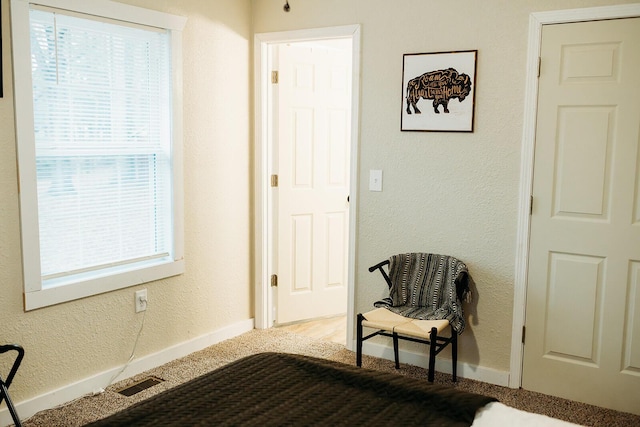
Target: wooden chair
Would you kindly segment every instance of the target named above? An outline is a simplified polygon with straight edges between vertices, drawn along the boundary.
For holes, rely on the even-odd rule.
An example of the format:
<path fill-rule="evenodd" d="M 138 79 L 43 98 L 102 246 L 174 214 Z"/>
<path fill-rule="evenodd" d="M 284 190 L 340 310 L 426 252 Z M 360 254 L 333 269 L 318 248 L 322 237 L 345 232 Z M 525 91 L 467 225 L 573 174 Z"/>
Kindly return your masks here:
<path fill-rule="evenodd" d="M 462 300 L 470 295 L 470 284 L 472 280 L 464 263 L 450 256 L 424 253 L 407 253 L 394 256 L 369 268 L 369 272 L 380 271 L 389 288 L 389 297 L 375 303 L 376 310 L 357 314 L 357 367 L 362 365 L 362 346 L 364 341 L 379 335 L 393 338 L 395 366 L 399 370 L 399 340 L 403 340 L 427 344 L 429 348 L 428 382 L 433 382 L 436 356 L 451 343 L 452 358 L 452 380 L 457 382 L 457 336 L 464 330 L 465 324 L 462 308 Z M 376 329 L 374 333 L 365 336 L 362 331 L 364 327 Z"/>
<path fill-rule="evenodd" d="M 5 345 L 0 346 L 0 354 L 10 351 L 16 351 L 17 354 L 11 369 L 5 382 L 0 375 L 0 405 L 4 399 L 5 400 L 11 416 L 16 427 L 21 427 L 21 423 L 15 408 L 8 393 L 8 389 L 19 367 L 24 356 L 24 350 L 21 346 L 13 344 Z"/>

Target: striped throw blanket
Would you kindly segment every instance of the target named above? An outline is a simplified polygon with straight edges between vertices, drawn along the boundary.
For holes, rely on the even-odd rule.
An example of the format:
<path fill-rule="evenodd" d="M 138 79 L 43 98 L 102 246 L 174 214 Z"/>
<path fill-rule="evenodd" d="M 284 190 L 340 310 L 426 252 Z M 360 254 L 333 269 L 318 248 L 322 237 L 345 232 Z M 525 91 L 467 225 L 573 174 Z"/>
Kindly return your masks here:
<path fill-rule="evenodd" d="M 429 320 L 448 320 L 453 330 L 459 334 L 463 332 L 465 325 L 461 300 L 470 296 L 470 285 L 472 281 L 466 266 L 462 261 L 450 256 L 422 253 L 409 253 L 396 255 L 390 257 L 389 276 L 392 284 L 389 297 L 375 303 L 374 307 L 383 307 L 403 316 L 416 319 Z"/>

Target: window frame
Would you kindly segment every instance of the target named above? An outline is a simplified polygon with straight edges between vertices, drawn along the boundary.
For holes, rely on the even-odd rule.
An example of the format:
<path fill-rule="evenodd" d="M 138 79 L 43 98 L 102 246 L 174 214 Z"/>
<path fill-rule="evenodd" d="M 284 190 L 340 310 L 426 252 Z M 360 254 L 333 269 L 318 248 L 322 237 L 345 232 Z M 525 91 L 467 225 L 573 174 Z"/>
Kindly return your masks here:
<path fill-rule="evenodd" d="M 23 278 L 24 288 L 24 309 L 27 311 L 166 278 L 184 273 L 183 151 L 182 94 L 182 32 L 187 18 L 106 0 L 93 0 L 89 2 L 73 0 L 11 0 L 12 44 L 14 79 L 14 98 L 20 210 Z M 45 6 L 72 12 L 168 30 L 170 37 L 172 93 L 171 103 L 172 115 L 171 129 L 173 245 L 173 251 L 169 259 L 157 259 L 124 266 L 113 267 L 82 275 L 43 287 L 40 264 L 40 254 L 33 99 L 31 65 L 30 44 L 30 25 L 29 12 L 32 5 Z"/>

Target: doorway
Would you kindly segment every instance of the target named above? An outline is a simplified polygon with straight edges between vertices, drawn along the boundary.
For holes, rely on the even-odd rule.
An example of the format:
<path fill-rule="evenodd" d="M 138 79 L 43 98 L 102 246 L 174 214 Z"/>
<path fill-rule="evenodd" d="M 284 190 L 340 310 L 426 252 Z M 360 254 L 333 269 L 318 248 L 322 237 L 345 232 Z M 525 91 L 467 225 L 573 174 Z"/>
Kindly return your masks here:
<path fill-rule="evenodd" d="M 272 144 L 272 175 L 274 179 L 269 194 L 273 211 L 272 220 L 273 238 L 271 247 L 273 260 L 272 285 L 274 307 L 274 324 L 281 325 L 346 314 L 349 219 L 351 107 L 351 39 L 339 38 L 274 44 L 270 45 L 270 53 L 277 78 L 272 79 L 272 124 L 274 138 Z"/>
<path fill-rule="evenodd" d="M 256 67 L 256 327 L 260 328 L 346 312 L 348 325 L 352 325 L 355 246 L 356 183 L 358 127 L 359 50 L 359 25 L 277 33 L 257 34 L 255 39 Z M 348 110 L 346 115 L 333 103 L 323 107 L 324 112 L 318 112 L 304 102 L 321 103 L 309 89 L 320 72 L 329 77 L 329 85 L 320 90 L 322 96 L 347 83 L 346 105 Z M 337 56 L 346 55 L 349 69 L 343 76 L 338 70 L 341 66 L 325 69 L 328 61 L 342 61 Z M 315 184 L 326 183 L 318 194 Z M 352 333 L 348 327 L 347 343 L 352 341 Z M 286 70 L 282 69 L 283 61 L 288 63 Z M 314 61 L 320 64 L 314 71 Z M 322 135 L 312 135 L 317 129 Z M 328 97 L 330 103 L 337 97 Z"/>

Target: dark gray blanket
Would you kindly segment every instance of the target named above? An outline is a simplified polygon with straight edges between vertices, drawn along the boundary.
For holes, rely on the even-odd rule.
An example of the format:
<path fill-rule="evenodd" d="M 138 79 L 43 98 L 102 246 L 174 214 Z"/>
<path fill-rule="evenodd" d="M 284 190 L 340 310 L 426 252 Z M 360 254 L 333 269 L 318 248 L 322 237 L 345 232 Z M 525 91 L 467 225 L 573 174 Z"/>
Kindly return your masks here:
<path fill-rule="evenodd" d="M 470 292 L 471 277 L 465 264 L 461 261 L 453 257 L 444 255 L 423 253 L 407 253 L 392 256 L 389 260 L 389 275 L 392 285 L 389 291 L 389 297 L 374 303 L 374 307 L 385 308 L 404 317 L 427 320 L 448 320 L 454 331 L 461 335 L 465 327 L 465 321 L 461 302 Z"/>
<path fill-rule="evenodd" d="M 373 426 L 470 426 L 477 410 L 495 399 L 389 373 L 385 373 L 305 356 L 275 353 L 263 353 L 244 358 L 162 393 L 113 415 L 89 425 L 96 426 L 354 426 L 362 425 Z"/>

